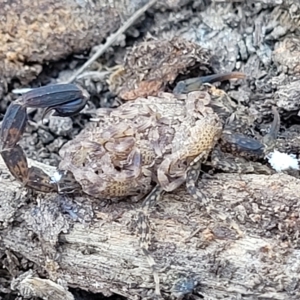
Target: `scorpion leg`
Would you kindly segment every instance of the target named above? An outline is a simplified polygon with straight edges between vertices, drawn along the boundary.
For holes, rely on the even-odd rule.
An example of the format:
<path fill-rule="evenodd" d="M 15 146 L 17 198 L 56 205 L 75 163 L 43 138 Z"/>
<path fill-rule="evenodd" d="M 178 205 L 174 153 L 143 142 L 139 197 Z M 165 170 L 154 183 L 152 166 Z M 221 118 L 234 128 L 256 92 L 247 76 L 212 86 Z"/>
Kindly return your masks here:
<path fill-rule="evenodd" d="M 29 167 L 25 153 L 18 144 L 19 141 L 26 128 L 27 120 L 26 107 L 46 108 L 46 111 L 55 110 L 55 115 L 62 116 L 70 116 L 79 112 L 85 105 L 88 98 L 88 94 L 77 86 L 72 84 L 62 84 L 43 87 L 34 89 L 23 95 L 10 105 L 7 110 L 3 120 L 0 134 L 1 142 L 1 155 L 11 174 L 25 186 L 44 192 L 60 191 L 57 183 L 47 174 L 42 170 L 36 167 Z M 69 175 L 66 182 L 73 182 Z M 63 190 L 69 190 L 65 186 Z"/>
<path fill-rule="evenodd" d="M 192 197 L 196 200 L 201 202 L 206 199 L 206 198 L 205 194 L 201 192 L 199 188 L 196 187 L 196 183 L 199 177 L 201 170 L 201 165 L 206 155 L 205 153 L 202 153 L 192 161 L 187 170 L 186 177 L 186 186 L 187 190 Z"/>
<path fill-rule="evenodd" d="M 280 117 L 276 107 L 273 106 L 272 108 L 272 112 L 274 116 L 273 123 L 272 121 L 271 127 L 269 133 L 264 136 L 263 139 L 263 143 L 265 147 L 264 152 L 265 156 L 266 155 L 274 148 L 279 131 L 280 127 Z"/>
<path fill-rule="evenodd" d="M 142 205 L 142 209 L 138 215 L 138 231 L 140 242 L 140 246 L 152 270 L 153 275 L 155 284 L 155 294 L 160 297 L 160 286 L 159 277 L 156 264 L 154 260 L 149 251 L 149 246 L 151 238 L 150 225 L 149 218 L 148 216 L 152 209 L 160 199 L 165 189 L 160 185 L 158 184 L 145 199 Z M 186 185 L 189 193 L 197 200 L 201 201 L 206 198 L 205 196 L 195 185 L 200 173 L 200 169 L 202 161 L 206 159 L 207 153 L 203 152 L 194 159 L 190 165 L 187 171 Z M 176 187 L 182 184 L 183 182 L 181 178 L 179 178 L 177 184 L 176 182 Z"/>
<path fill-rule="evenodd" d="M 140 242 L 140 246 L 151 268 L 154 279 L 155 285 L 155 292 L 156 296 L 161 297 L 160 288 L 160 284 L 157 266 L 152 256 L 149 251 L 149 246 L 151 238 L 149 216 L 148 216 L 151 210 L 156 204 L 159 200 L 163 192 L 163 190 L 158 184 L 150 193 L 146 198 L 142 204 L 142 209 L 139 213 L 137 223 L 138 231 Z"/>

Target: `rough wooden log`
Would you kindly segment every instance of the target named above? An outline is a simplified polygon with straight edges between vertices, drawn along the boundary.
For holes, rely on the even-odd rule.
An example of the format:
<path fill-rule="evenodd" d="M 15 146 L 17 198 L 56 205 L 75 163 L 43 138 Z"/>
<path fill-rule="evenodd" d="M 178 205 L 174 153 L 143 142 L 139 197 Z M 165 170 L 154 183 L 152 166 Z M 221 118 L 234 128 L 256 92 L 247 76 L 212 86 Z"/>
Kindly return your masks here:
<path fill-rule="evenodd" d="M 26 84 L 34 79 L 42 70 L 42 65 L 47 62 L 64 58 L 73 53 L 80 53 L 98 44 L 111 33 L 117 29 L 120 23 L 119 8 L 109 6 L 107 1 L 103 1 L 93 4 L 88 1 L 66 1 L 46 0 L 42 2 L 38 1 L 16 0 L 18 1 L 1 1 L 0 6 L 1 7 L 0 16 L 1 21 L 0 26 L 0 55 L 1 59 L 0 70 L 0 96 L 1 94 L 1 86 L 6 93 L 6 86 L 12 79 L 17 78 L 24 84 Z"/>
<path fill-rule="evenodd" d="M 68 57 L 69 55 L 81 53 L 88 51 L 93 47 L 99 45 L 121 26 L 124 20 L 126 20 L 143 5 L 147 2 L 121 0 L 115 1 L 108 0 L 94 1 L 60 0 L 43 0 L 43 2 L 36 0 L 17 0 L 13 1 L 0 1 L 0 56 L 1 60 L 0 67 L 0 97 L 8 92 L 8 86 L 12 80 L 18 79 L 23 85 L 27 84 L 36 78 L 42 72 L 44 64 Z M 177 1 L 159 1 L 156 7 L 178 8 L 181 4 Z"/>
<path fill-rule="evenodd" d="M 270 176 L 256 175 L 218 174 L 211 178 L 201 180 L 200 187 L 209 196 L 206 204 L 195 203 L 183 187 L 174 193 L 166 194 L 151 215 L 153 230 L 152 255 L 161 268 L 160 275 L 164 299 L 168 299 L 171 293 L 179 297 L 181 293 L 176 293 L 181 287 L 183 293 L 193 292 L 196 298 L 213 299 L 300 299 L 299 280 L 300 261 L 299 240 L 299 180 L 287 175 L 279 174 Z M 135 216 L 140 204 L 127 201 L 115 203 L 104 200 L 93 200 L 84 196 L 69 197 L 54 194 L 44 195 L 28 193 L 7 174 L 6 168 L 1 160 L 0 169 L 2 174 L 0 183 L 1 195 L 0 215 L 1 229 L 1 252 L 4 265 L 14 279 L 11 286 L 23 295 L 41 295 L 45 299 L 58 299 L 56 295 L 63 295 L 61 299 L 72 299 L 67 287 L 75 287 L 108 295 L 115 293 L 131 299 L 145 299 L 153 293 L 153 281 L 150 268 L 139 247 L 135 231 Z"/>

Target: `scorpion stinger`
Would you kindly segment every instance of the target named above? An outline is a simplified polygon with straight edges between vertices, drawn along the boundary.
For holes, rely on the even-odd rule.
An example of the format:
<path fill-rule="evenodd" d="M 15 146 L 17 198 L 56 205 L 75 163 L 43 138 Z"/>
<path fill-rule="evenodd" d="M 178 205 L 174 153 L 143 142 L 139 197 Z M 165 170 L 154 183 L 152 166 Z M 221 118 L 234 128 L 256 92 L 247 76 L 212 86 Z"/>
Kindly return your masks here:
<path fill-rule="evenodd" d="M 60 84 L 43 87 L 31 90 L 20 97 L 9 106 L 4 117 L 0 135 L 2 143 L 1 148 L 1 155 L 6 165 L 15 178 L 22 182 L 24 186 L 29 187 L 44 192 L 60 191 L 57 182 L 42 170 L 36 167 L 29 167 L 26 156 L 23 150 L 18 144 L 26 128 L 27 120 L 26 107 L 46 108 L 46 113 L 53 109 L 56 116 L 71 116 L 76 114 L 83 109 L 89 97 L 88 93 L 84 90 L 73 84 Z M 74 182 L 68 178 L 68 182 Z"/>

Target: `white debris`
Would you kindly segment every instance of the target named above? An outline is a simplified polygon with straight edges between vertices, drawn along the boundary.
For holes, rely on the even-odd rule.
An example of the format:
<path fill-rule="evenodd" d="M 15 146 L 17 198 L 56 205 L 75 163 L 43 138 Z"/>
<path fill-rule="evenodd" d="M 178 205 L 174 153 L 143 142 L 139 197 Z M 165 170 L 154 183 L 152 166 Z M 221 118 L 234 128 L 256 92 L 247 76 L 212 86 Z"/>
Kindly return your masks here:
<path fill-rule="evenodd" d="M 275 150 L 266 156 L 269 162 L 273 169 L 279 172 L 290 169 L 299 170 L 298 159 L 297 161 L 296 155 L 292 154 L 290 154 L 282 153 L 276 150 Z"/>
<path fill-rule="evenodd" d="M 53 175 L 52 175 L 50 183 L 58 183 L 60 181 L 62 177 L 62 173 L 58 171 L 56 171 L 56 173 L 55 171 Z"/>
<path fill-rule="evenodd" d="M 18 89 L 14 89 L 13 88 L 12 93 L 17 94 L 21 94 L 21 95 L 26 93 L 34 89 L 30 88 L 16 88 Z"/>

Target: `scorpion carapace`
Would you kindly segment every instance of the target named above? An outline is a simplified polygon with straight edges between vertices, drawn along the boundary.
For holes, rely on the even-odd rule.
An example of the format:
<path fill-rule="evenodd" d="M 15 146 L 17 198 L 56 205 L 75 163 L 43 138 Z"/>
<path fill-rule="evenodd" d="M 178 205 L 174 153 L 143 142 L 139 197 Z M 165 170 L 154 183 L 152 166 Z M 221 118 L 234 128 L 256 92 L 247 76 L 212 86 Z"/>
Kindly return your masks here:
<path fill-rule="evenodd" d="M 6 165 L 14 177 L 20 181 L 25 186 L 44 192 L 58 191 L 57 184 L 42 170 L 36 167 L 29 167 L 25 153 L 18 144 L 21 137 L 25 130 L 27 122 L 27 115 L 26 108 L 30 107 L 35 108 L 46 108 L 46 113 L 54 109 L 56 116 L 71 116 L 77 114 L 85 105 L 89 96 L 87 92 L 73 84 L 59 84 L 38 88 L 30 91 L 20 97 L 9 106 L 2 122 L 1 135 L 1 155 Z"/>

